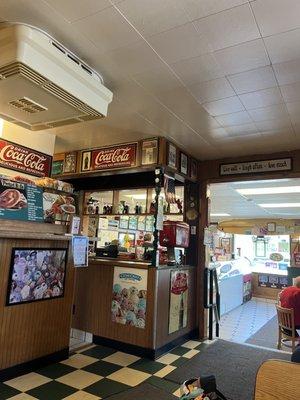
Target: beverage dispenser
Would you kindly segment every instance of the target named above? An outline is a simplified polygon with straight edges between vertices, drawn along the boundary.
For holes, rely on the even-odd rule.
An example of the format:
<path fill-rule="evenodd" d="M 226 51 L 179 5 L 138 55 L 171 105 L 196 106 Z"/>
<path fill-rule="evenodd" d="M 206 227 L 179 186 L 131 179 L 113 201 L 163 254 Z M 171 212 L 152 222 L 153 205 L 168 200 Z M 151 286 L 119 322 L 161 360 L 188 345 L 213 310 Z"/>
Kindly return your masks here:
<path fill-rule="evenodd" d="M 175 254 L 175 248 L 189 248 L 189 226 L 187 223 L 179 221 L 164 221 L 163 225 L 163 229 L 160 233 L 160 246 L 167 247 L 168 253 L 168 265 L 176 265 Z"/>

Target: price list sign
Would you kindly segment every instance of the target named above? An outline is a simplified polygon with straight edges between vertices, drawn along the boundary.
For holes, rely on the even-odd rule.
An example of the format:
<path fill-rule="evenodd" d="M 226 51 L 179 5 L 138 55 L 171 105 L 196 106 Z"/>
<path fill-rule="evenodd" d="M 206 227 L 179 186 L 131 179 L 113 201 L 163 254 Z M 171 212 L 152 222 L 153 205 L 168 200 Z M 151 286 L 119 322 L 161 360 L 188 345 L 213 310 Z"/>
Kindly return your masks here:
<path fill-rule="evenodd" d="M 43 194 L 42 189 L 32 185 L 27 185 L 27 184 L 6 179 L 0 179 L 0 218 L 3 219 L 43 222 Z"/>

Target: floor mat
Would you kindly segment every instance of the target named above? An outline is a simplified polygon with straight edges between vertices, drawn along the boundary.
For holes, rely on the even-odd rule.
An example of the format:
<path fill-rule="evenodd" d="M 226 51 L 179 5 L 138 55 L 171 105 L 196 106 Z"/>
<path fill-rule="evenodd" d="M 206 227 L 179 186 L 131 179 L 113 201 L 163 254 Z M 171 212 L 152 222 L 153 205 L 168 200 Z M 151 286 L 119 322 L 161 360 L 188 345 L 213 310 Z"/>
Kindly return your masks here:
<path fill-rule="evenodd" d="M 272 349 L 277 349 L 278 331 L 278 327 L 277 316 L 275 316 L 259 330 L 248 339 L 247 338 L 246 343 L 264 347 Z"/>
<path fill-rule="evenodd" d="M 140 400 L 179 400 L 171 394 L 148 383 L 145 383 L 121 393 L 109 397 L 109 400 L 135 400 L 133 399 Z"/>
<path fill-rule="evenodd" d="M 290 360 L 290 356 L 284 353 L 268 350 L 256 348 L 249 345 L 235 343 L 219 339 L 205 348 L 197 355 L 192 359 L 166 376 L 165 378 L 179 384 L 188 378 L 209 375 L 215 375 L 216 377 L 218 388 L 229 400 L 252 400 L 254 391 L 256 374 L 259 367 L 266 359 L 275 359 Z"/>

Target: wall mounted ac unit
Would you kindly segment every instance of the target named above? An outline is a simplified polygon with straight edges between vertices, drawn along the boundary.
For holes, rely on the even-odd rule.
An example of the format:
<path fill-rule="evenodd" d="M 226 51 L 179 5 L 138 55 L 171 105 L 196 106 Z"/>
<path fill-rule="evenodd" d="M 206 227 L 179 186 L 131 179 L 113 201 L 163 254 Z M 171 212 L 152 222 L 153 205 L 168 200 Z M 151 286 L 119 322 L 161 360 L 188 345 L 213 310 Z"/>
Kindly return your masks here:
<path fill-rule="evenodd" d="M 101 118 L 107 115 L 108 104 L 112 101 L 113 93 L 103 85 L 101 77 L 59 43 L 43 32 L 30 26 L 19 24 L 12 25 L 0 24 L 0 117 L 6 120 L 32 130 L 39 130 Z"/>

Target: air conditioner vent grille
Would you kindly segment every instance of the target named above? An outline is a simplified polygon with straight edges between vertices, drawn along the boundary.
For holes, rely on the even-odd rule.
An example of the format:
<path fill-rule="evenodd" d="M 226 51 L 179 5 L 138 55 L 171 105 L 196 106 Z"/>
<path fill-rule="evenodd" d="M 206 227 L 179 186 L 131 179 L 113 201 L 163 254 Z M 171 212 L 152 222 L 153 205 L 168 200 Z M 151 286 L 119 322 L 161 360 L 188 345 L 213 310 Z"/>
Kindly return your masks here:
<path fill-rule="evenodd" d="M 9 104 L 13 107 L 23 111 L 25 112 L 32 113 L 30 114 L 41 112 L 47 110 L 47 108 L 41 105 L 26 97 L 23 97 L 23 98 L 11 101 L 7 104 Z"/>
<path fill-rule="evenodd" d="M 101 118 L 104 116 L 102 114 L 78 99 L 54 83 L 49 81 L 37 72 L 32 69 L 24 64 L 19 62 L 15 62 L 0 68 L 0 79 L 6 79 L 12 76 L 17 75 L 21 75 L 26 78 L 30 80 L 36 84 L 49 92 L 53 95 L 86 115 L 87 117 L 90 116 L 94 118 Z M 29 108 L 35 112 L 39 112 L 45 110 L 46 108 L 37 104 L 34 108 L 31 104 Z M 23 107 L 19 106 L 18 100 L 10 102 L 11 106 L 21 109 L 25 111 Z M 38 109 L 39 105 L 42 109 Z M 31 112 L 33 111 L 26 111 Z"/>

